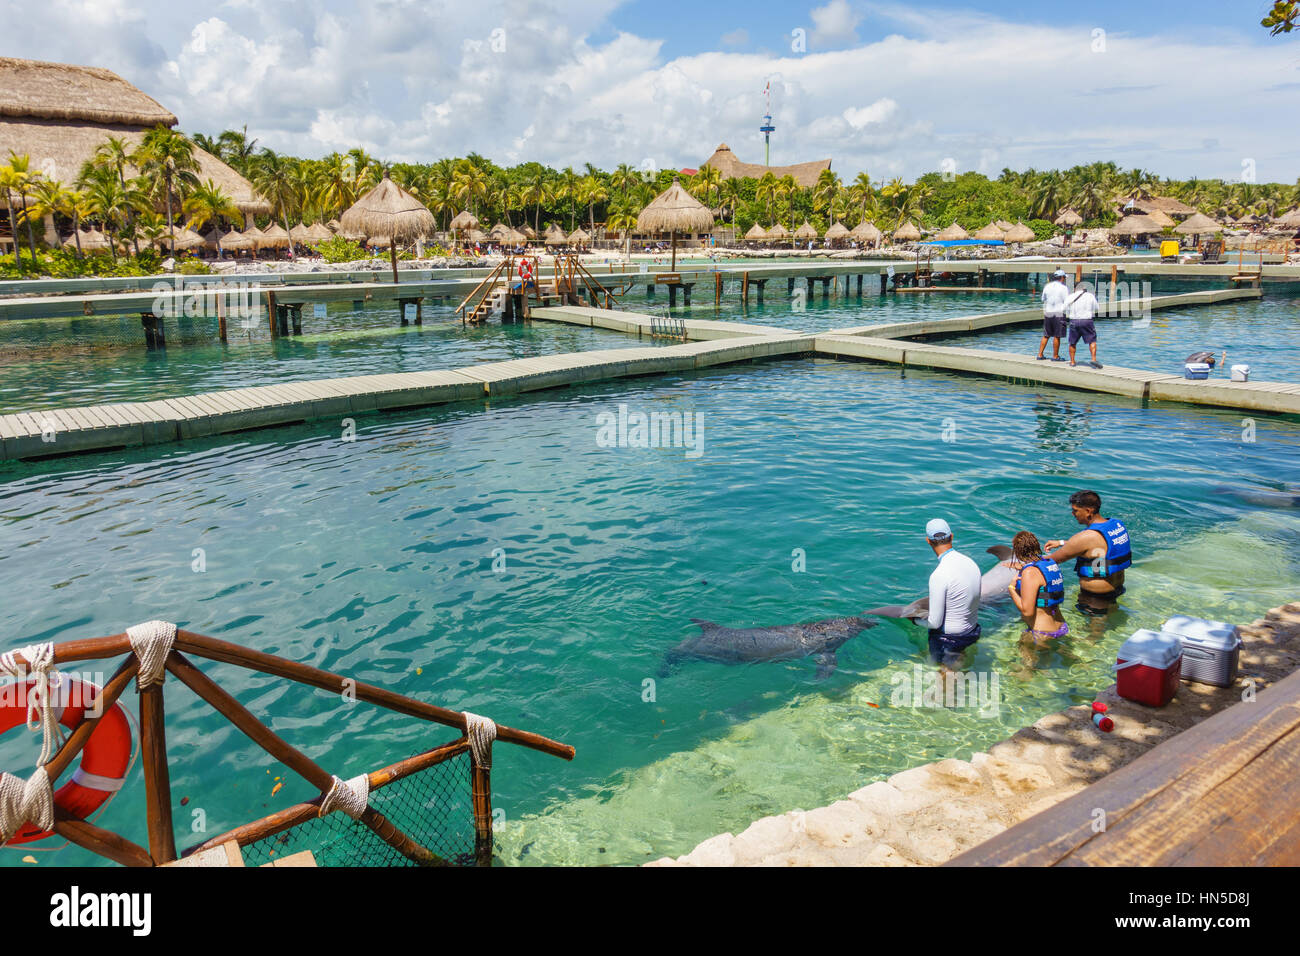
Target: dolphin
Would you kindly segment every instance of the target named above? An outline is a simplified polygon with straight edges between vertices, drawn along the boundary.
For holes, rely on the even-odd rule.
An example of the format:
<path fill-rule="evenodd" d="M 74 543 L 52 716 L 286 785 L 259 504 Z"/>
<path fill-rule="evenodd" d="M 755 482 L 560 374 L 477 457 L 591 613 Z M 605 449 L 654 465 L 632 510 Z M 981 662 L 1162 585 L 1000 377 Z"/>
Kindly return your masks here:
<path fill-rule="evenodd" d="M 863 616 L 827 619 L 796 625 L 730 629 L 707 620 L 690 619 L 700 627 L 700 635 L 688 638 L 666 654 L 659 676 L 666 676 L 672 664 L 684 659 L 699 659 L 730 663 L 754 661 L 789 660 L 815 655 L 818 663 L 818 678 L 828 677 L 837 666 L 836 652 L 838 648 L 862 631 L 877 625 Z"/>
<path fill-rule="evenodd" d="M 1008 586 L 1015 581 L 1018 571 L 1010 566 L 1013 550 L 1004 544 L 987 548 L 987 552 L 999 558 L 999 562 L 981 576 L 980 607 L 1009 599 Z M 863 615 L 905 619 L 927 618 L 929 613 L 929 599 L 928 594 L 905 606 L 899 605 L 882 606 L 865 611 Z"/>
<path fill-rule="evenodd" d="M 1217 486 L 1212 490 L 1217 494 L 1232 495 L 1242 502 L 1268 508 L 1300 508 L 1300 489 L 1280 491 L 1265 489 L 1225 486 Z"/>

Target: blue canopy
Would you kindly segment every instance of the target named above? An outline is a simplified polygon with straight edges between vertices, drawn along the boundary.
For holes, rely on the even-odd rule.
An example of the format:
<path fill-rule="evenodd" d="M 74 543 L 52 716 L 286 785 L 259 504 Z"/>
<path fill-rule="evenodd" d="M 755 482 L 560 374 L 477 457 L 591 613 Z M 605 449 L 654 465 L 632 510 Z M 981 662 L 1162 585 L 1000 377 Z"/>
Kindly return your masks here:
<path fill-rule="evenodd" d="M 938 240 L 926 241 L 919 244 L 940 246 L 941 247 L 972 246 L 992 246 L 1005 245 L 1004 240 L 990 240 L 969 239 L 965 240 Z"/>

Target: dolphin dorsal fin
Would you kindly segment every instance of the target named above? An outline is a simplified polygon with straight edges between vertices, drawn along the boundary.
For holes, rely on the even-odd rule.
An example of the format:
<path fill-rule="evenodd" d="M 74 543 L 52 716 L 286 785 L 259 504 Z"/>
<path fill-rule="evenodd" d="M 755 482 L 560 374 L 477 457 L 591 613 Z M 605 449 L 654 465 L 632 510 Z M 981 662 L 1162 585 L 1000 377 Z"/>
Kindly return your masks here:
<path fill-rule="evenodd" d="M 714 622 L 703 619 L 691 618 L 690 621 L 699 626 L 703 630 L 710 626 L 715 627 L 719 626 L 714 623 Z"/>
<path fill-rule="evenodd" d="M 1001 561 L 1010 560 L 1013 556 L 1013 551 L 1009 546 L 1003 545 L 996 545 L 986 549 L 986 552 L 995 556 Z"/>

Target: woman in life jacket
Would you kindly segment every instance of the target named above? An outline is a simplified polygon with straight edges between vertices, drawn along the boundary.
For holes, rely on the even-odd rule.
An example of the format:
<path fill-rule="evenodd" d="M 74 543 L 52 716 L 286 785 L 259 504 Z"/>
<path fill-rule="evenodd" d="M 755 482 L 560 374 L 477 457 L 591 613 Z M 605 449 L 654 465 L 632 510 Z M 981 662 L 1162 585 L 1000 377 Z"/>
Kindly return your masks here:
<path fill-rule="evenodd" d="M 1064 637 L 1070 632 L 1061 612 L 1065 594 L 1063 574 L 1056 562 L 1044 556 L 1042 547 L 1035 535 L 1028 531 L 1020 531 L 1012 540 L 1013 561 L 1011 566 L 1019 570 L 1017 578 L 1009 587 L 1010 594 L 1025 624 L 1025 638 L 1032 638 L 1035 642 Z"/>

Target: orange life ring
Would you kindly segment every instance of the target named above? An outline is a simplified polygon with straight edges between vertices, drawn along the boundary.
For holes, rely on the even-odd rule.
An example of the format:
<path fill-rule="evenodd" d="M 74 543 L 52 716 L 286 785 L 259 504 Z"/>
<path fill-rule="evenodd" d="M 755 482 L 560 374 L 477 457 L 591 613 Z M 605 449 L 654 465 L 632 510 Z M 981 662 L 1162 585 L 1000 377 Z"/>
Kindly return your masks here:
<path fill-rule="evenodd" d="M 532 280 L 533 274 L 533 268 L 531 260 L 526 257 L 520 259 L 518 270 L 518 275 L 523 282 L 528 282 Z"/>
<path fill-rule="evenodd" d="M 130 760 L 132 741 L 127 716 L 121 705 L 116 703 L 102 717 L 83 749 L 80 764 L 68 782 L 56 791 L 53 797 L 56 806 L 79 819 L 86 819 L 104 804 L 124 783 Z M 66 675 L 59 675 L 61 682 L 57 688 L 51 687 L 51 702 L 59 716 L 59 723 L 73 731 L 94 707 L 95 699 L 101 691 L 94 685 Z M 12 700 L 12 689 L 0 702 L 0 735 L 27 722 L 26 696 L 35 682 L 29 680 L 21 700 Z M 42 830 L 34 824 L 26 823 L 9 839 L 7 846 L 40 840 L 52 835 L 52 831 Z"/>

